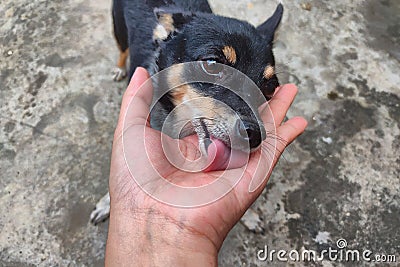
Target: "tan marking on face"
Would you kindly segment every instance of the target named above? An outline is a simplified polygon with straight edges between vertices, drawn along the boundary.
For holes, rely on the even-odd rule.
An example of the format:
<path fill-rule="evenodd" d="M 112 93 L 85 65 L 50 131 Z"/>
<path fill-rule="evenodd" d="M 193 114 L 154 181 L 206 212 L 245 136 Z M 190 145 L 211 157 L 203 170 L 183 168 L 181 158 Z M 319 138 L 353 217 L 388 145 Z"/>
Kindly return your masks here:
<path fill-rule="evenodd" d="M 126 66 L 126 62 L 129 55 L 129 49 L 124 50 L 126 51 L 120 51 L 119 58 L 117 64 L 118 67 L 121 68 L 125 68 Z"/>
<path fill-rule="evenodd" d="M 174 88 L 170 92 L 170 93 L 173 98 L 173 104 L 178 105 L 183 102 L 183 98 L 184 98 L 187 92 L 187 85 L 182 85 L 182 80 L 181 78 L 183 74 L 183 65 L 179 64 L 170 67 L 167 71 L 167 78 L 168 84 L 170 89 Z"/>
<path fill-rule="evenodd" d="M 231 46 L 225 46 L 222 50 L 226 58 L 231 64 L 235 64 L 237 60 L 237 57 L 235 49 Z"/>
<path fill-rule="evenodd" d="M 272 78 L 274 76 L 275 72 L 275 70 L 273 66 L 269 65 L 267 65 L 267 67 L 265 69 L 263 74 L 264 74 L 265 79 L 267 79 L 267 80 Z"/>
<path fill-rule="evenodd" d="M 202 118 L 209 119 L 212 123 L 206 123 L 209 133 L 213 134 L 217 133 L 217 137 L 222 133 L 231 131 L 230 126 L 235 125 L 237 118 L 234 111 L 226 105 L 219 101 L 218 101 L 211 97 L 204 96 L 195 88 L 189 84 L 183 84 L 184 78 L 184 69 L 183 64 L 178 64 L 170 67 L 166 77 L 169 88 L 175 88 L 169 92 L 172 97 L 172 101 L 176 108 L 174 110 L 174 116 L 172 116 L 170 122 L 176 132 L 172 133 L 172 136 L 181 136 L 181 130 L 188 126 L 188 122 L 193 122 L 194 119 Z"/>
<path fill-rule="evenodd" d="M 158 19 L 159 23 L 153 32 L 153 39 L 156 40 L 165 40 L 175 29 L 172 15 L 170 14 L 162 14 Z"/>
<path fill-rule="evenodd" d="M 178 87 L 171 91 L 171 96 L 172 94 L 174 104 L 177 105 L 181 104 L 184 100 L 185 97 L 188 93 L 188 85 L 182 85 Z"/>
<path fill-rule="evenodd" d="M 182 105 L 176 111 L 179 118 L 183 120 L 183 118 L 192 119 L 197 116 L 201 116 L 211 118 L 215 118 L 221 110 L 217 106 L 217 102 L 212 98 L 203 96 L 193 87 L 189 84 L 184 84 L 183 73 L 183 64 L 177 64 L 169 68 L 168 73 L 167 79 L 169 88 L 175 88 L 169 92 L 172 97 L 172 100 L 175 106 Z"/>

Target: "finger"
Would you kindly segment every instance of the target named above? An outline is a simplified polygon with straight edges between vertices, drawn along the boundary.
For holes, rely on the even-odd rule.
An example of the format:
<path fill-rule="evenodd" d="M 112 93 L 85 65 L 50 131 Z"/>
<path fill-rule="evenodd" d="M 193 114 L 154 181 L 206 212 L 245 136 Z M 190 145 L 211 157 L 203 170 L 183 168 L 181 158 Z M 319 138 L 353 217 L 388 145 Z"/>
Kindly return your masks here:
<path fill-rule="evenodd" d="M 152 100 L 153 90 L 151 82 L 148 72 L 143 68 L 138 67 L 136 70 L 125 92 L 122 100 L 119 124 L 121 124 L 124 120 L 126 124 L 137 124 L 146 125 L 148 117 L 150 112 L 149 108 L 151 104 Z"/>
<path fill-rule="evenodd" d="M 265 186 L 272 171 L 286 147 L 298 136 L 304 131 L 307 125 L 307 121 L 301 117 L 296 117 L 289 120 L 283 125 L 278 128 L 276 135 L 272 137 L 276 141 L 269 140 L 265 142 L 263 150 L 259 153 L 252 156 L 246 170 L 252 174 L 251 179 L 245 185 L 245 189 L 249 192 L 256 192 L 255 196 L 259 195 Z M 254 194 L 248 196 L 249 201 L 253 201 Z"/>
<path fill-rule="evenodd" d="M 287 112 L 291 105 L 294 100 L 298 90 L 296 86 L 292 84 L 287 84 L 279 88 L 276 93 L 263 110 L 261 114 L 262 119 L 265 124 L 274 123 L 279 126 L 285 117 Z"/>
<path fill-rule="evenodd" d="M 278 151 L 282 151 L 300 135 L 304 132 L 306 128 L 308 123 L 307 122 L 303 117 L 293 117 L 287 121 L 282 125 L 278 127 L 277 132 L 277 136 L 284 142 L 277 142 L 277 147 Z"/>
<path fill-rule="evenodd" d="M 302 133 L 303 133 L 307 125 L 307 121 L 301 117 L 295 117 L 290 119 L 277 129 L 276 133 L 269 136 L 264 142 L 264 149 L 262 152 L 267 161 L 273 164 L 270 166 L 275 166 L 281 155 L 287 146 L 297 137 Z M 259 166 L 253 165 L 258 162 L 255 160 L 252 167 L 250 163 L 249 166 L 261 173 L 258 177 L 264 178 L 267 174 L 265 170 Z M 258 181 L 257 185 L 261 185 Z M 272 171 L 272 167 L 269 171 Z M 253 186 L 253 189 L 257 188 Z"/>

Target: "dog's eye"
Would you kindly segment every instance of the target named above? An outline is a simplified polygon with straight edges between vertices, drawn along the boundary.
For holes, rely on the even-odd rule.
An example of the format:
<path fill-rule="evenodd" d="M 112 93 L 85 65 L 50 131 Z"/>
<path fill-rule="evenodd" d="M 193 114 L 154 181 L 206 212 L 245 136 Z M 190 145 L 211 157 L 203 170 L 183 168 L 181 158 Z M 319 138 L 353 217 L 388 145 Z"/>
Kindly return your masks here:
<path fill-rule="evenodd" d="M 222 77 L 223 65 L 214 60 L 205 60 L 207 61 L 202 61 L 201 64 L 203 71 L 210 75 L 217 76 L 221 78 Z"/>

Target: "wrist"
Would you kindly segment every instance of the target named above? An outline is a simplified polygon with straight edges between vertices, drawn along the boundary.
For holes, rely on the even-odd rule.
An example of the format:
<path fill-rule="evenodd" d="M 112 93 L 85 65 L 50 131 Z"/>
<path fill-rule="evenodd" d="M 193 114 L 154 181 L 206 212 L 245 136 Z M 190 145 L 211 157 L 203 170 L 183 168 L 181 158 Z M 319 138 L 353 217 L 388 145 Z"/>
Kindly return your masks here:
<path fill-rule="evenodd" d="M 139 266 L 217 266 L 217 260 L 218 250 L 212 242 L 204 235 L 191 231 L 184 226 L 150 210 L 145 212 L 135 211 L 133 214 L 132 211 L 116 210 L 111 209 L 109 229 L 106 253 L 106 266 L 128 266 L 132 265 Z"/>

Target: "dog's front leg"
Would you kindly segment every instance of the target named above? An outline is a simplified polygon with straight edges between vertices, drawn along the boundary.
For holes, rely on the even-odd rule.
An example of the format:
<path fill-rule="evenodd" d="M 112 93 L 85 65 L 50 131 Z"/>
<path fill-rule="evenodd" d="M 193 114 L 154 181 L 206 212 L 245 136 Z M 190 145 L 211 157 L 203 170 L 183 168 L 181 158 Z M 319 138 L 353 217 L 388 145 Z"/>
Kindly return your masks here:
<path fill-rule="evenodd" d="M 104 221 L 109 217 L 110 211 L 110 196 L 108 192 L 104 197 L 102 197 L 98 203 L 97 203 L 95 208 L 91 214 L 90 217 L 90 222 L 94 224 L 95 225 Z"/>
<path fill-rule="evenodd" d="M 124 50 L 126 51 L 120 51 L 119 59 L 118 60 L 117 65 L 114 69 L 112 73 L 113 73 L 113 80 L 116 81 L 120 81 L 122 80 L 126 77 L 127 73 L 126 65 L 127 59 L 129 55 L 129 49 Z"/>

